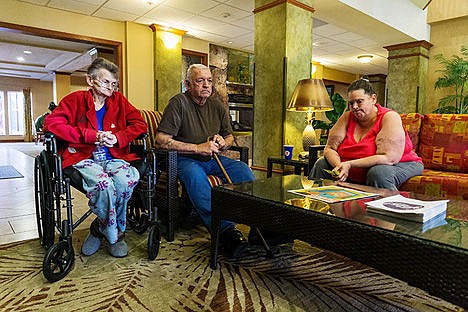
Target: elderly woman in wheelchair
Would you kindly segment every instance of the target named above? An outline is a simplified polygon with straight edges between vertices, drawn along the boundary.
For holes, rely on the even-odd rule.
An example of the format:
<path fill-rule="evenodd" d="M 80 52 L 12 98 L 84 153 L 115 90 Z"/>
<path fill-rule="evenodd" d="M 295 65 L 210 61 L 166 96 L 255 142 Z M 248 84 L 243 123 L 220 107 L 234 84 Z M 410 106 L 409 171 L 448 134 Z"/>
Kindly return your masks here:
<path fill-rule="evenodd" d="M 120 93 L 116 92 L 118 85 L 118 66 L 102 58 L 96 58 L 88 69 L 86 79 L 89 89 L 85 91 L 76 91 L 63 98 L 58 106 L 51 114 L 46 117 L 44 126 L 45 130 L 54 134 L 63 144 L 58 149 L 64 172 L 72 175 L 78 172 L 82 179 L 82 188 L 89 200 L 88 204 L 91 210 L 97 217 L 91 224 L 90 231 L 81 248 L 83 255 L 90 256 L 99 250 L 103 237 L 108 243 L 108 252 L 115 257 L 125 257 L 128 253 L 128 247 L 124 238 L 124 234 L 127 223 L 127 204 L 140 177 L 138 170 L 129 164 L 138 159 L 136 153 L 129 153 L 129 144 L 140 135 L 147 131 L 147 127 L 141 116 L 140 112 Z"/>

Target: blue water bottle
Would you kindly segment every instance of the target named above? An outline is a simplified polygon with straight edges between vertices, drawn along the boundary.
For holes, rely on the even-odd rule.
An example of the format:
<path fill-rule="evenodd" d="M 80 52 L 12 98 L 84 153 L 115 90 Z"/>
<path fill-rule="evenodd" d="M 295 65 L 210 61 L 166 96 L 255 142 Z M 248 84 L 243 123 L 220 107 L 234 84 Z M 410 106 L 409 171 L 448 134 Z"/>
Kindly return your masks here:
<path fill-rule="evenodd" d="M 100 163 L 106 160 L 106 154 L 105 150 L 102 146 L 98 144 L 93 152 L 93 158 L 96 163 Z"/>

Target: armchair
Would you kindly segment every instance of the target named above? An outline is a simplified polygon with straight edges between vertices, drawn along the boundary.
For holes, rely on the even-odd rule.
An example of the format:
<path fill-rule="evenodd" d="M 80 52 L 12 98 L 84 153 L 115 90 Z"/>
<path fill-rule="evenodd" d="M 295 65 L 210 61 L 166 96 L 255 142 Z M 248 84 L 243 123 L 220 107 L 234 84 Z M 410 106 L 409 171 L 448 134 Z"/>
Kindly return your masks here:
<path fill-rule="evenodd" d="M 155 150 L 157 170 L 156 198 L 161 221 L 166 228 L 166 240 L 173 241 L 177 227 L 184 215 L 183 212 L 187 207 L 190 202 L 185 193 L 177 178 L 177 151 L 171 151 L 158 149 L 155 135 L 162 116 L 162 112 L 146 110 L 140 110 L 143 118 L 146 122 L 148 127 L 147 147 Z M 235 157 L 241 161 L 248 163 L 248 147 L 233 146 L 226 152 L 231 156 Z M 222 184 L 224 182 L 219 177 L 213 176 L 207 176 L 212 187 Z"/>

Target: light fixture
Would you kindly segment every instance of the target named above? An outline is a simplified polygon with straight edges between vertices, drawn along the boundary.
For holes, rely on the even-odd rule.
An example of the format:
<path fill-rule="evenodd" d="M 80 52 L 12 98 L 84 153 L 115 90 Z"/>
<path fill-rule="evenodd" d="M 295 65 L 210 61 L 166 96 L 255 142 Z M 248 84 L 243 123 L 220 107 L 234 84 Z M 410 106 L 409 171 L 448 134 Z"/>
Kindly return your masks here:
<path fill-rule="evenodd" d="M 305 79 L 299 80 L 296 86 L 288 105 L 287 109 L 291 111 L 302 112 L 306 112 L 306 126 L 303 132 L 302 143 L 304 152 L 308 152 L 310 146 L 316 144 L 316 138 L 315 131 L 313 128 L 312 123 L 315 118 L 315 113 L 333 110 L 333 106 L 328 93 L 322 80 L 313 78 L 309 79 Z"/>
<path fill-rule="evenodd" d="M 361 55 L 357 56 L 359 62 L 362 63 L 368 63 L 372 60 L 373 56 L 371 55 Z"/>
<path fill-rule="evenodd" d="M 25 54 L 29 54 L 27 55 L 32 54 L 32 51 L 26 50 L 25 50 L 22 52 Z"/>
<path fill-rule="evenodd" d="M 23 62 L 26 60 L 22 57 L 17 57 L 16 59 L 18 60 L 16 61 Z"/>
<path fill-rule="evenodd" d="M 181 38 L 186 32 L 186 31 L 165 26 L 154 24 L 153 24 L 149 27 L 154 31 L 158 31 L 162 41 L 163 41 L 165 47 L 169 49 L 175 48 L 180 41 L 181 43 Z"/>

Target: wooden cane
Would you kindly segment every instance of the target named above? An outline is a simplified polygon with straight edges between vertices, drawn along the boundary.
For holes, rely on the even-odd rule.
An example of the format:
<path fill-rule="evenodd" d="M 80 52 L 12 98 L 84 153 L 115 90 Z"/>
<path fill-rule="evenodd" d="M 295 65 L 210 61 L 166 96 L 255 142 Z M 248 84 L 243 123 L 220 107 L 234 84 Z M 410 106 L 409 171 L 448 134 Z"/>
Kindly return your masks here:
<path fill-rule="evenodd" d="M 222 172 L 228 183 L 233 183 L 225 169 L 220 160 L 217 154 L 215 153 L 213 153 L 213 157 L 217 163 L 219 167 Z"/>
<path fill-rule="evenodd" d="M 252 227 L 257 234 L 265 250 L 267 255 L 269 258 L 273 258 L 273 253 L 271 249 L 261 233 L 259 228 L 255 226 L 256 227 Z M 219 158 L 217 153 L 212 153 L 213 157 L 217 163 L 228 183 L 232 184 L 233 183 L 225 169 Z"/>

